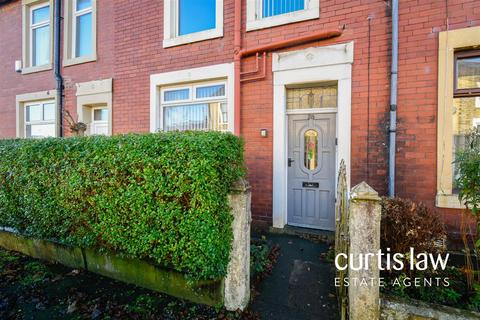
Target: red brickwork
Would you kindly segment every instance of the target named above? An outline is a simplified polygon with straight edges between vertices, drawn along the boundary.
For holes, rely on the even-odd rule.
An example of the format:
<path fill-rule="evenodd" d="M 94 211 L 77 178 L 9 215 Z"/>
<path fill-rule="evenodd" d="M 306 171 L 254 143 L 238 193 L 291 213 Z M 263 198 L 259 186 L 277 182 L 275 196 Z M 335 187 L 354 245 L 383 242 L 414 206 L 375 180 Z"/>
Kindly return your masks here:
<path fill-rule="evenodd" d="M 75 83 L 113 77 L 113 133 L 144 132 L 149 131 L 150 81 L 151 74 L 229 62 L 233 62 L 233 48 L 234 0 L 224 0 L 224 37 L 166 49 L 162 47 L 163 33 L 163 2 L 151 0 L 118 0 L 114 1 L 97 1 L 98 17 L 97 61 L 63 68 L 66 81 L 66 108 L 75 114 Z M 342 37 L 289 49 L 354 41 L 354 57 L 352 81 L 352 185 L 365 180 L 381 193 L 385 193 L 387 186 L 387 137 L 390 65 L 390 36 L 391 20 L 385 0 L 320 0 L 320 19 L 311 20 L 242 34 L 243 47 L 247 48 L 318 31 L 334 29 L 345 26 Z M 437 66 L 438 32 L 446 29 L 447 15 L 450 29 L 480 25 L 480 2 L 473 0 L 405 0 L 400 3 L 400 43 L 398 117 L 397 184 L 398 195 L 434 205 L 436 190 Z M 271 224 L 272 210 L 273 112 L 273 92 L 270 53 L 266 80 L 242 84 L 241 132 L 246 142 L 246 157 L 253 194 L 252 210 L 255 220 Z M 21 60 L 21 0 L 0 7 L 0 117 L 0 137 L 15 137 L 15 95 L 25 93 L 51 89 L 55 86 L 52 71 L 21 75 L 14 72 L 14 60 Z M 449 224 L 457 228 L 458 210 L 441 210 Z M 243 64 L 243 69 L 250 69 L 255 58 L 247 58 Z M 260 129 L 266 129 L 270 132 L 267 138 L 260 137 Z M 245 31 L 245 6 L 242 26 Z"/>

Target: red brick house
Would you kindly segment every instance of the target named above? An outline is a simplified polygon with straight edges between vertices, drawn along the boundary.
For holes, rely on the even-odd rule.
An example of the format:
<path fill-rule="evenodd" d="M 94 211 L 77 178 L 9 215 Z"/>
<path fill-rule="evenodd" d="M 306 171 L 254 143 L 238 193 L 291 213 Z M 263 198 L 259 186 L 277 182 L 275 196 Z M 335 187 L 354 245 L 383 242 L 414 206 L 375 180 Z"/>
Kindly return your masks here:
<path fill-rule="evenodd" d="M 60 122 L 60 106 L 77 121 L 87 124 L 86 134 L 114 134 L 184 129 L 233 131 L 245 139 L 249 180 L 253 189 L 252 210 L 255 221 L 278 227 L 292 225 L 330 230 L 334 228 L 335 173 L 342 158 L 346 161 L 350 186 L 364 180 L 384 195 L 389 188 L 388 169 L 392 47 L 392 1 L 374 0 L 213 0 L 197 1 L 177 0 L 155 1 L 63 0 L 61 8 L 60 72 L 63 84 L 63 103 L 59 103 L 54 67 L 55 0 L 0 0 L 0 138 L 69 134 L 66 115 Z M 399 6 L 398 87 L 394 185 L 395 194 L 437 207 L 453 231 L 458 230 L 461 205 L 455 196 L 453 154 L 465 132 L 480 123 L 480 2 L 469 0 L 401 0 Z"/>

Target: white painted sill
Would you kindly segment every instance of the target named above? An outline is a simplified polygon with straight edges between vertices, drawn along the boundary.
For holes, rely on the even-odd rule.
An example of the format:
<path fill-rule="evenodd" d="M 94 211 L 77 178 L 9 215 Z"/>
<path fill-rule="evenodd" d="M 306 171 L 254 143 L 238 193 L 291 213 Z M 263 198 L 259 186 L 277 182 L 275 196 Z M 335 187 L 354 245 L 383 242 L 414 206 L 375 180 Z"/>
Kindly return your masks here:
<path fill-rule="evenodd" d="M 320 12 L 319 7 L 313 7 L 306 10 L 292 12 L 290 13 L 264 18 L 253 20 L 247 20 L 246 25 L 246 32 L 250 31 L 262 29 L 303 21 L 317 19 L 320 17 Z"/>
<path fill-rule="evenodd" d="M 96 56 L 89 56 L 87 57 L 82 57 L 76 58 L 64 59 L 63 64 L 64 67 L 81 64 L 85 63 L 94 62 L 97 60 Z"/>
<path fill-rule="evenodd" d="M 48 64 L 46 65 L 31 67 L 22 68 L 21 73 L 24 74 L 28 74 L 45 71 L 53 69 L 52 68 L 52 64 Z"/>
<path fill-rule="evenodd" d="M 452 194 L 444 194 L 438 193 L 436 196 L 436 207 L 443 208 L 460 209 L 464 209 L 466 208 L 465 204 L 461 203 L 458 197 L 458 195 Z"/>
<path fill-rule="evenodd" d="M 167 39 L 163 39 L 163 48 L 167 48 L 187 44 L 206 40 L 211 39 L 223 37 L 223 28 L 217 28 L 215 29 L 207 30 L 190 34 L 185 35 Z"/>

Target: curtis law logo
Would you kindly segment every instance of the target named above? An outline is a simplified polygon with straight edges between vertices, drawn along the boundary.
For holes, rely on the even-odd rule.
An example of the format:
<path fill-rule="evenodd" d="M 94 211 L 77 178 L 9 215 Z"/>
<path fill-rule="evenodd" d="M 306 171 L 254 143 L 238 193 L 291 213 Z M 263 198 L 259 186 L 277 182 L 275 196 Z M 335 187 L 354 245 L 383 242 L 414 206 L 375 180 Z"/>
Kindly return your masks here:
<path fill-rule="evenodd" d="M 390 252 L 390 248 L 387 248 L 387 253 L 380 250 L 375 253 L 364 253 L 358 255 L 341 253 L 337 254 L 335 258 L 335 266 L 337 270 L 344 271 L 349 269 L 355 271 L 368 270 L 377 268 L 381 271 L 412 271 L 410 272 L 431 270 L 436 271 L 444 271 L 448 265 L 449 253 L 444 255 L 440 254 L 424 253 L 415 253 L 415 249 L 412 246 L 407 254 Z M 393 279 L 391 286 L 413 286 L 417 287 L 422 286 L 442 286 L 447 287 L 451 285 L 448 277 L 419 277 L 411 278 L 407 276 L 400 276 Z M 351 278 L 347 277 L 343 278 L 335 277 L 335 286 L 379 286 L 383 287 L 387 285 L 383 277 L 375 278 Z"/>

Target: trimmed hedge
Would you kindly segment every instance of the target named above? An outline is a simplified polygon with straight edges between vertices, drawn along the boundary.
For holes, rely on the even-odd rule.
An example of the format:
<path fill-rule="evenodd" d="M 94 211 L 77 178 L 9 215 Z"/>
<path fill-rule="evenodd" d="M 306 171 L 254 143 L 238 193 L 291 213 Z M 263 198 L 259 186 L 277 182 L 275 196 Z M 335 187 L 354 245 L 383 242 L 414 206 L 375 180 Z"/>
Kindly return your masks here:
<path fill-rule="evenodd" d="M 213 279 L 225 276 L 232 242 L 231 215 L 227 200 L 229 189 L 233 182 L 244 176 L 243 141 L 231 134 L 212 132 L 175 132 L 167 133 L 105 137 L 100 136 L 79 138 L 51 138 L 39 140 L 0 140 L 0 226 L 15 228 L 22 234 L 40 239 L 51 240 L 70 245 L 106 250 L 134 258 L 151 259 L 157 264 L 183 272 L 195 279 Z"/>

